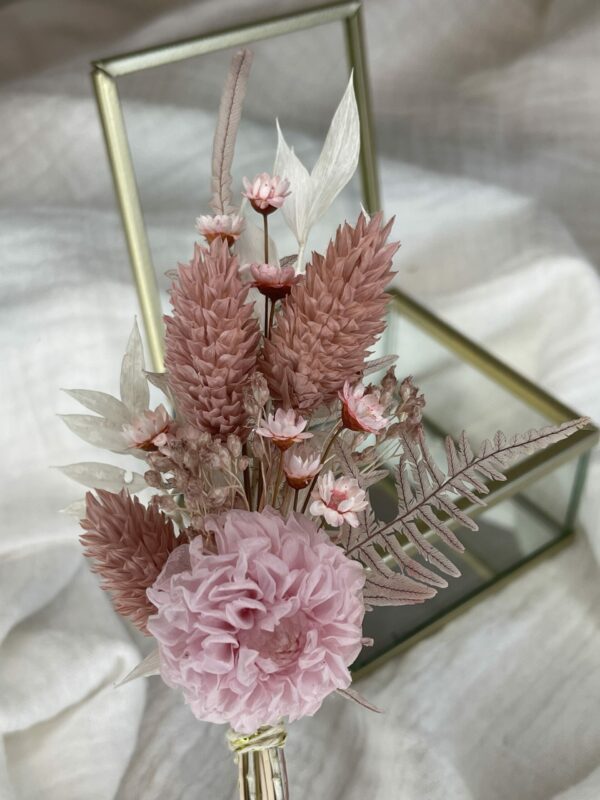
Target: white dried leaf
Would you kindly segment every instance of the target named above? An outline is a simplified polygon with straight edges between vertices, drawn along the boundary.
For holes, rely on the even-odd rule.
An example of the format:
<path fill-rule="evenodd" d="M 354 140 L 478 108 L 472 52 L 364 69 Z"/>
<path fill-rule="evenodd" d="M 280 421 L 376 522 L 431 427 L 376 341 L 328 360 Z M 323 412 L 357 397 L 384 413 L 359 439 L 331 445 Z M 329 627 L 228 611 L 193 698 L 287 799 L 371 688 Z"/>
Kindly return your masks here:
<path fill-rule="evenodd" d="M 159 669 L 160 665 L 158 648 L 156 648 L 139 664 L 120 681 L 115 683 L 115 688 L 120 687 L 136 679 L 155 675 L 159 674 Z"/>
<path fill-rule="evenodd" d="M 336 692 L 346 699 L 350 700 L 356 703 L 366 709 L 376 713 L 383 713 L 383 710 L 372 704 L 367 700 L 357 691 L 349 687 L 350 688 L 336 690 Z"/>
<path fill-rule="evenodd" d="M 83 519 L 86 515 L 86 502 L 85 498 L 73 502 L 64 508 L 60 510 L 60 513 L 77 518 L 78 520 Z"/>
<path fill-rule="evenodd" d="M 313 201 L 309 213 L 310 226 L 323 216 L 335 198 L 354 175 L 358 164 L 360 149 L 360 130 L 359 117 L 353 83 L 353 74 L 351 74 L 345 92 L 332 120 L 321 154 L 311 174 L 311 181 L 313 185 Z"/>
<path fill-rule="evenodd" d="M 128 451 L 127 445 L 119 426 L 105 418 L 91 415 L 68 414 L 70 415 L 59 415 L 72 432 L 88 443 L 114 452 L 123 453 Z"/>
<path fill-rule="evenodd" d="M 293 150 L 288 146 L 278 121 L 276 121 L 278 140 L 274 169 L 275 174 L 287 179 L 290 183 L 291 193 L 286 199 L 281 210 L 286 222 L 299 244 L 305 241 L 308 232 L 307 215 L 313 201 L 313 188 L 310 174 Z"/>
<path fill-rule="evenodd" d="M 360 151 L 360 126 L 352 75 L 332 120 L 323 148 L 315 166 L 310 174 L 291 148 L 287 144 L 278 123 L 278 144 L 274 167 L 274 173 L 290 180 L 291 193 L 282 207 L 283 218 L 299 243 L 299 268 L 303 268 L 303 255 L 310 230 L 317 220 L 323 216 L 339 193 L 353 176 L 358 163 Z"/>
<path fill-rule="evenodd" d="M 142 340 L 136 320 L 135 322 L 128 343 L 127 349 L 122 362 L 120 380 L 120 391 L 122 401 L 132 414 L 138 415 L 149 409 L 149 387 L 144 372 L 145 367 Z"/>
<path fill-rule="evenodd" d="M 57 467 L 66 476 L 83 485 L 93 489 L 101 489 L 112 492 L 118 492 L 125 488 L 131 493 L 136 493 L 148 487 L 142 475 L 112 465 L 95 462 L 82 462 L 65 466 Z"/>
<path fill-rule="evenodd" d="M 166 372 L 153 372 L 145 370 L 144 374 L 148 382 L 157 388 L 167 396 L 170 396 L 170 392 Z"/>
<path fill-rule="evenodd" d="M 129 422 L 131 418 L 131 414 L 125 405 L 119 400 L 111 395 L 103 392 L 87 390 L 75 390 L 63 389 L 64 392 L 73 398 L 86 408 L 99 414 L 112 422 L 122 425 Z"/>

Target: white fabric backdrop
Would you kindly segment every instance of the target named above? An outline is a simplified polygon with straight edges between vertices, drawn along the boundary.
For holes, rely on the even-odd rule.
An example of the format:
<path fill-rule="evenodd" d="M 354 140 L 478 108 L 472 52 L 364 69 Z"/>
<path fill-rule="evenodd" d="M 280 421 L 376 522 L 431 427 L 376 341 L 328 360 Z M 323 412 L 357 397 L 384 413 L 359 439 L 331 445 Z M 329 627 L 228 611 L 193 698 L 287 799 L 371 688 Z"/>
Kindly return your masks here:
<path fill-rule="evenodd" d="M 58 392 L 59 386 L 116 390 L 118 361 L 137 307 L 87 72 L 89 59 L 273 13 L 268 0 L 208 0 L 198 3 L 127 0 L 24 0 L 0 3 L 0 174 L 2 426 L 2 526 L 0 534 L 0 787 L 1 800 L 182 800 L 233 796 L 235 777 L 220 728 L 197 723 L 178 697 L 156 679 L 114 690 L 111 684 L 136 663 L 143 644 L 116 618 L 81 558 L 75 522 L 55 513 L 81 493 L 48 465 L 104 458 L 62 429 L 55 414 L 75 409 Z M 386 210 L 398 216 L 400 284 L 574 407 L 600 420 L 600 293 L 595 265 L 600 257 L 598 104 L 600 8 L 594 0 L 447 0 L 366 0 L 366 20 Z M 293 797 L 460 800 L 592 800 L 600 796 L 600 589 L 597 559 L 600 555 L 598 461 L 595 457 L 582 512 L 587 534 L 561 555 L 505 589 L 367 679 L 360 689 L 387 712 L 377 718 L 334 698 L 317 716 L 293 726 L 288 750 Z M 186 158 L 204 188 L 211 115 L 219 89 L 222 62 L 198 72 L 191 67 L 129 87 L 131 129 L 143 142 L 159 126 L 160 136 L 140 149 L 138 164 L 157 262 L 166 267 L 189 253 L 191 216 L 202 211 L 185 184 Z M 341 52 L 326 31 L 309 33 L 292 45 L 274 41 L 257 61 L 239 167 L 271 165 L 274 115 L 279 112 L 299 149 L 310 155 L 340 92 Z M 160 160 L 164 141 L 172 144 L 181 160 L 167 170 Z M 307 73 L 291 85 L 285 62 L 305 61 Z M 356 214 L 350 194 L 336 212 Z M 286 0 L 277 9 L 303 7 Z"/>

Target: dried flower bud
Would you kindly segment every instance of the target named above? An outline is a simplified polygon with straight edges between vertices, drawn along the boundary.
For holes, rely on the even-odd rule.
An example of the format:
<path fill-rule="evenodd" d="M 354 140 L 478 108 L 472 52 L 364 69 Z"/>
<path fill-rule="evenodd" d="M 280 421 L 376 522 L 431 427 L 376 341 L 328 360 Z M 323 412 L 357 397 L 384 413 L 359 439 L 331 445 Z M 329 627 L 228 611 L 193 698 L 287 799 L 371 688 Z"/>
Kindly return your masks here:
<path fill-rule="evenodd" d="M 409 376 L 402 381 L 399 391 L 400 397 L 402 401 L 395 412 L 402 427 L 402 432 L 414 439 L 418 434 L 422 427 L 422 410 L 425 405 L 425 399 L 422 393 L 419 393 L 419 388 L 413 384 L 412 376 Z"/>
<path fill-rule="evenodd" d="M 222 506 L 226 502 L 229 492 L 227 488 L 223 487 L 219 487 L 212 490 L 209 496 L 212 503 L 216 506 Z"/>
<path fill-rule="evenodd" d="M 169 495 L 155 495 L 153 499 L 157 506 L 167 513 L 173 513 L 179 510 L 173 498 Z"/>
<path fill-rule="evenodd" d="M 396 387 L 398 382 L 396 378 L 395 373 L 394 367 L 390 367 L 386 372 L 384 376 L 381 381 L 381 386 L 384 392 L 388 392 L 393 393 Z"/>
<path fill-rule="evenodd" d="M 231 456 L 235 459 L 239 459 L 242 453 L 242 449 L 241 440 L 234 434 L 230 434 L 227 438 L 227 447 Z"/>
<path fill-rule="evenodd" d="M 250 463 L 250 459 L 244 456 L 239 458 L 238 462 L 238 466 L 241 471 L 245 471 L 248 467 Z"/>
<path fill-rule="evenodd" d="M 266 379 L 263 374 L 259 372 L 255 372 L 252 377 L 251 384 L 254 397 L 258 404 L 262 407 L 268 402 L 270 395 Z"/>
<path fill-rule="evenodd" d="M 160 473 L 156 470 L 149 470 L 144 473 L 144 479 L 149 486 L 157 489 L 162 488 L 163 484 L 162 478 Z"/>

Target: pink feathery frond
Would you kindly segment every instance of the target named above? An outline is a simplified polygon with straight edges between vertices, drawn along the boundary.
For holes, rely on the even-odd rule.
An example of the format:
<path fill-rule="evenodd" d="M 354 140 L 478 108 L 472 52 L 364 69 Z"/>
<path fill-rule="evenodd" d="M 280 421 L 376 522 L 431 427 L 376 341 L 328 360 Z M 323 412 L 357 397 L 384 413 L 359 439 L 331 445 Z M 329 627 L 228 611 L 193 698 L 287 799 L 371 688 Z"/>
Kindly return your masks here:
<path fill-rule="evenodd" d="M 361 377 L 370 348 L 384 330 L 387 299 L 385 289 L 392 275 L 392 258 L 400 244 L 386 242 L 394 220 L 383 226 L 381 213 L 375 214 L 369 222 L 361 212 L 355 227 L 347 223 L 339 227 L 324 256 L 314 253 L 306 271 L 305 280 L 294 285 L 279 314 L 270 339 L 266 341 L 260 367 L 267 379 L 271 393 L 282 405 L 306 412 L 335 399 L 346 381 L 354 382 Z"/>
<path fill-rule="evenodd" d="M 191 426 L 224 439 L 231 433 L 244 437 L 247 414 L 244 404 L 244 389 L 256 367 L 258 342 L 260 338 L 259 323 L 253 315 L 253 304 L 246 302 L 249 287 L 242 284 L 239 276 L 237 258 L 231 255 L 225 242 L 216 239 L 208 250 L 196 245 L 193 259 L 189 265 L 180 265 L 171 293 L 173 316 L 166 316 L 166 355 L 165 360 L 168 382 L 178 410 Z"/>
<path fill-rule="evenodd" d="M 97 489 L 97 498 L 89 491 L 86 496 L 86 516 L 80 523 L 85 532 L 80 537 L 86 556 L 94 560 L 92 570 L 100 575 L 102 588 L 111 593 L 114 608 L 120 614 L 130 619 L 145 634 L 148 617 L 157 611 L 146 595 L 146 590 L 155 582 L 170 554 L 179 545 L 172 522 L 153 504 L 146 508 L 137 498 L 133 498 L 123 489 L 119 494 Z"/>
<path fill-rule="evenodd" d="M 239 126 L 244 99 L 253 56 L 251 50 L 243 49 L 236 53 L 232 59 L 229 73 L 222 94 L 213 143 L 212 166 L 212 191 L 211 208 L 216 215 L 230 215 L 236 210 L 232 202 L 231 182 L 232 182 L 231 170 L 237 133 Z"/>

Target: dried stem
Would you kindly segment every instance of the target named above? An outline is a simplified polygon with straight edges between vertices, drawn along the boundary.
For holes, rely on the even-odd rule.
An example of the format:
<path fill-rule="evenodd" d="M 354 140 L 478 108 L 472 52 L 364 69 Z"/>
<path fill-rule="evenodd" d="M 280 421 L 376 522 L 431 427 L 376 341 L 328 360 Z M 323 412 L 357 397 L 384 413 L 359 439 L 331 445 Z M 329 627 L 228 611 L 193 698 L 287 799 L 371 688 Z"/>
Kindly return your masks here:
<path fill-rule="evenodd" d="M 272 299 L 271 303 L 269 319 L 268 328 L 268 338 L 270 338 L 273 326 L 274 317 L 276 301 Z"/>
<path fill-rule="evenodd" d="M 272 493 L 271 504 L 274 508 L 277 499 L 279 487 L 283 476 L 283 452 L 280 452 L 278 467 Z"/>
<path fill-rule="evenodd" d="M 343 422 L 340 420 L 336 425 L 331 434 L 327 442 L 321 457 L 321 464 L 324 464 L 338 436 L 343 428 Z M 306 513 L 311 494 L 316 484 L 318 478 L 318 474 L 314 476 L 314 477 L 307 491 L 302 508 L 302 513 Z"/>
<path fill-rule="evenodd" d="M 263 221 L 264 243 L 264 263 L 268 265 L 269 253 L 269 243 L 268 222 L 268 218 L 266 214 L 263 214 Z"/>

